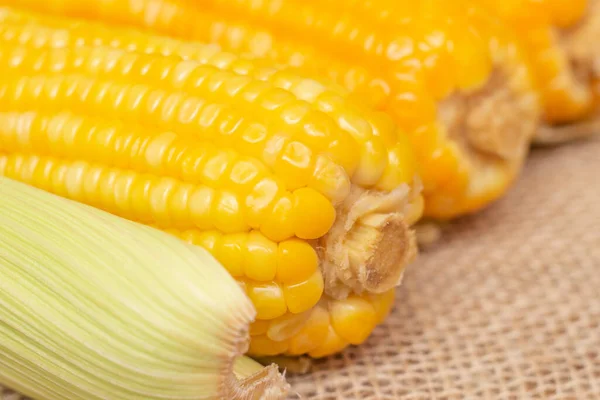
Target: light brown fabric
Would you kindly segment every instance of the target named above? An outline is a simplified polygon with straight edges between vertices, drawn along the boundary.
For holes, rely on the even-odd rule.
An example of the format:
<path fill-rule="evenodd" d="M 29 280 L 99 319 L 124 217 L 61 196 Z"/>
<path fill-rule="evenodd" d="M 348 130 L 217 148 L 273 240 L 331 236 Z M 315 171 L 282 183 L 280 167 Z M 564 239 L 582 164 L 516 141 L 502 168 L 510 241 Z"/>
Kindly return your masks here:
<path fill-rule="evenodd" d="M 305 376 L 290 377 L 293 389 L 305 399 L 412 399 L 548 399 L 573 400 L 600 399 L 600 138 L 553 149 L 538 150 L 533 154 L 521 179 L 508 196 L 481 214 L 456 223 L 437 247 L 421 255 L 416 265 L 410 268 L 399 292 L 395 310 L 389 319 L 364 346 L 351 349 L 339 356 L 317 363 L 314 372 Z"/>

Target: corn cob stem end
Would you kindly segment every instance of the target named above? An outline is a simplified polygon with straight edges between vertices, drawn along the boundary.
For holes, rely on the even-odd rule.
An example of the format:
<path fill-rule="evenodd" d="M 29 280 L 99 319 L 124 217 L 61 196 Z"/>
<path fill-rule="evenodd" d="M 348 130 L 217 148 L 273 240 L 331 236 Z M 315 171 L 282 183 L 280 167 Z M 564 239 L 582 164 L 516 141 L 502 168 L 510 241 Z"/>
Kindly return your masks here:
<path fill-rule="evenodd" d="M 492 73 L 489 80 L 483 87 L 471 92 L 456 93 L 440 103 L 439 115 L 451 137 L 461 144 L 462 149 L 469 151 L 474 158 L 481 160 L 492 159 L 510 162 L 515 158 L 522 158 L 535 129 L 538 118 L 538 104 L 533 92 L 521 92 L 513 88 L 519 84 L 510 80 L 519 80 L 519 74 L 512 74 L 498 66 Z"/>
<path fill-rule="evenodd" d="M 321 256 L 327 294 L 335 298 L 344 298 L 352 292 L 360 294 L 364 292 L 375 293 L 383 293 L 399 285 L 401 281 L 405 265 L 409 263 L 416 255 L 416 241 L 414 233 L 404 218 L 406 208 L 409 202 L 410 190 L 406 184 L 394 191 L 385 193 L 355 188 L 346 200 L 331 231 L 316 245 Z"/>

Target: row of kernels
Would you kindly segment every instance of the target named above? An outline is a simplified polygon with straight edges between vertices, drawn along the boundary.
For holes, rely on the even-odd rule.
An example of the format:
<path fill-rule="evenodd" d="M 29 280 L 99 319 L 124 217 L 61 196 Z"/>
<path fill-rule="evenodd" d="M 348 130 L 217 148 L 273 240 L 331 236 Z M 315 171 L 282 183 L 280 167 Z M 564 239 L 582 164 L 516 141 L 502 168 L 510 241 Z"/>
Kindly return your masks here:
<path fill-rule="evenodd" d="M 380 178 L 383 173 L 382 168 L 387 167 L 386 171 L 393 170 L 394 166 L 386 165 L 390 156 L 386 157 L 382 145 L 389 146 L 394 140 L 397 135 L 391 123 L 380 123 L 383 118 L 374 114 L 368 115 L 366 120 L 362 120 L 348 107 L 349 103 L 340 98 L 333 107 L 330 98 L 338 94 L 322 87 L 316 82 L 298 77 L 292 74 L 288 74 L 283 71 L 272 74 L 268 79 L 276 86 L 292 91 L 295 95 L 308 101 L 318 101 L 317 106 L 337 119 L 339 126 L 357 140 L 368 140 L 363 147 L 364 166 L 353 180 L 357 183 L 370 186 Z M 337 149 L 329 148 L 324 150 L 318 148 L 319 142 L 309 143 L 317 150 L 325 151 L 336 161 L 342 164 L 351 175 L 356 165 L 357 157 L 353 155 L 352 148 L 345 146 Z M 217 67 L 232 66 L 232 61 L 228 60 L 224 63 L 219 60 L 220 54 L 209 50 L 209 54 L 200 60 L 201 63 L 208 63 Z M 323 126 L 304 124 L 317 134 L 321 138 Z M 322 143 L 334 143 L 338 145 L 346 143 L 354 143 L 347 140 L 335 141 L 330 140 Z M 161 65 L 160 72 L 163 78 L 170 74 L 163 72 L 170 70 Z M 289 182 L 301 182 L 301 179 L 290 179 Z M 218 89 L 227 85 L 212 85 Z M 239 60 L 237 64 L 244 64 L 243 60 Z M 255 69 L 255 75 L 259 74 L 259 69 Z M 316 92 L 311 89 L 311 85 L 316 88 Z M 282 113 L 286 113 L 285 108 L 281 108 Z M 252 101 L 256 100 L 253 96 L 249 96 Z M 304 177 L 313 176 L 305 173 Z M 334 112 L 343 113 L 339 116 Z M 237 88 L 234 92 L 241 92 Z M 298 116 L 292 119 L 298 120 Z M 307 139 L 306 135 L 303 139 Z"/>
<path fill-rule="evenodd" d="M 188 242 L 205 248 L 235 277 L 241 280 L 246 291 L 257 311 L 258 320 L 278 318 L 288 312 L 298 314 L 310 309 L 321 299 L 324 288 L 324 282 L 319 267 L 319 259 L 313 247 L 305 241 L 293 239 L 277 243 L 272 242 L 258 232 L 231 234 L 227 235 L 217 231 L 202 232 L 194 230 L 185 231 L 165 230 Z"/>
<path fill-rule="evenodd" d="M 294 315 L 286 314 L 269 321 L 259 320 L 252 324 L 250 329 L 251 337 L 250 354 L 259 355 L 271 355 L 286 354 L 292 356 L 307 354 L 313 357 L 323 357 L 337 352 L 351 344 L 358 345 L 365 341 L 378 324 L 384 321 L 393 306 L 394 296 L 394 289 L 380 295 L 360 296 L 352 296 L 344 300 L 333 300 L 326 297 L 317 305 L 309 311 Z"/>
<path fill-rule="evenodd" d="M 349 191 L 349 179 L 342 167 L 351 173 L 355 167 L 346 162 L 356 163 L 355 143 L 348 137 L 339 139 L 336 135 L 336 129 L 331 120 L 311 109 L 308 104 L 295 100 L 293 95 L 280 89 L 270 89 L 261 82 L 193 62 L 183 62 L 179 59 L 125 52 L 106 48 L 93 48 L 79 47 L 64 49 L 38 49 L 19 46 L 6 46 L 0 54 L 10 68 L 17 69 L 22 73 L 40 73 L 45 72 L 101 74 L 103 80 L 123 81 L 148 85 L 166 90 L 183 90 L 187 93 L 209 101 L 227 102 L 228 98 L 261 103 L 255 105 L 264 112 L 258 113 L 254 110 L 247 110 L 258 121 L 269 126 L 268 132 L 262 125 L 250 125 L 242 135 L 246 140 L 245 153 L 265 160 L 267 164 L 284 182 L 289 190 L 311 185 L 320 188 L 336 202 L 342 201 Z M 199 112 L 197 102 L 187 100 L 179 108 L 181 122 L 192 122 L 194 112 Z M 322 181 L 316 172 L 317 162 L 336 174 L 335 178 Z M 286 132 L 285 136 L 269 135 L 269 132 Z M 340 167 L 335 163 L 336 158 L 345 164 Z M 143 99 L 137 99 L 142 104 Z"/>
<path fill-rule="evenodd" d="M 381 173 L 381 167 L 376 166 L 381 164 L 385 165 L 386 161 L 386 157 L 382 156 L 381 141 L 378 136 L 369 131 L 369 127 L 365 125 L 366 121 L 362 121 L 362 125 L 353 126 L 360 120 L 344 111 L 346 115 L 338 116 L 338 123 L 343 132 L 345 129 L 356 140 L 371 140 L 367 143 L 370 150 L 363 155 L 367 158 L 366 163 L 362 174 L 367 174 L 368 178 L 360 175 L 355 180 L 366 185 L 372 185 Z M 348 139 L 334 141 L 329 138 L 330 134 L 322 135 L 329 130 L 322 131 L 326 126 L 322 124 L 318 125 L 314 125 L 303 123 L 304 126 L 314 126 L 313 130 L 316 129 L 317 136 L 312 136 L 313 141 L 319 139 L 321 142 L 310 143 L 311 146 L 316 146 L 317 150 L 326 151 L 335 160 L 343 164 L 348 173 L 352 175 L 356 166 L 356 156 L 353 157 L 352 147 L 344 146 L 337 150 L 326 147 L 332 142 L 349 143 Z M 315 82 L 298 77 L 296 80 L 297 85 L 289 85 L 289 83 L 281 82 L 281 76 L 276 77 L 278 85 L 288 87 L 297 97 L 305 99 L 308 101 L 314 101 L 314 95 L 306 83 L 316 84 Z M 247 90 L 231 89 L 242 97 L 250 101 L 257 101 L 256 96 L 260 100 L 258 93 L 252 96 L 252 91 L 250 87 Z M 274 104 L 270 106 L 268 104 L 262 104 L 263 109 L 270 107 L 281 108 L 286 103 L 291 105 L 292 98 L 283 96 L 286 98 L 277 100 L 280 104 Z M 161 78 L 166 78 L 169 74 L 169 68 L 164 68 L 172 61 L 165 59 L 162 63 L 156 70 L 160 70 Z M 248 79 L 244 80 L 242 76 L 238 82 L 248 84 Z M 198 83 L 190 86 L 199 90 Z M 179 84 L 180 86 L 187 82 L 183 82 L 179 76 Z M 229 77 L 228 73 L 223 72 L 223 77 Z M 386 135 L 394 134 L 391 132 L 381 132 Z M 223 85 L 212 85 L 217 88 L 224 87 Z M 189 67 L 194 68 L 194 63 L 190 62 Z M 310 111 L 310 106 L 308 109 L 304 109 L 303 113 Z M 300 122 L 304 122 L 296 117 L 293 119 Z M 265 87 L 259 87 L 260 91 L 264 91 Z M 213 77 L 218 77 L 218 74 L 212 74 Z M 115 67 L 116 63 L 112 63 L 111 66 Z M 307 141 L 310 137 L 304 137 Z M 142 57 L 139 54 L 135 57 Z M 173 72 L 178 72 L 174 68 Z M 178 74 L 181 74 L 181 70 L 179 70 Z M 285 103 L 280 103 L 283 99 Z M 340 110 L 340 106 L 335 109 Z M 132 68 L 126 68 L 128 71 Z M 323 89 L 320 89 L 319 95 Z M 135 56 L 129 55 L 130 58 Z"/>
<path fill-rule="evenodd" d="M 273 319 L 285 314 L 288 311 L 292 313 L 301 313 L 311 308 L 319 301 L 322 296 L 324 288 L 324 281 L 320 270 L 316 270 L 307 280 L 292 284 L 282 284 L 275 282 L 263 283 L 246 281 L 246 287 L 248 296 L 256 307 L 258 319 Z"/>
<path fill-rule="evenodd" d="M 298 239 L 290 239 L 277 243 L 270 240 L 259 232 L 255 231 L 244 233 L 226 234 L 219 231 L 205 231 L 191 230 L 179 231 L 171 229 L 167 231 L 190 243 L 204 247 L 212 253 L 234 277 L 244 277 L 255 281 L 266 282 L 273 280 L 288 285 L 293 285 L 309 280 L 318 269 L 319 261 L 316 251 L 309 243 Z"/>
<path fill-rule="evenodd" d="M 349 179 L 343 168 L 328 157 L 318 153 L 329 153 L 333 146 L 339 146 L 340 141 L 330 134 L 325 134 L 320 139 L 322 143 L 315 142 L 310 127 L 315 127 L 314 122 L 319 120 L 316 114 L 311 118 L 311 123 L 307 124 L 306 111 L 293 124 L 306 125 L 306 134 L 286 136 L 269 136 L 266 130 L 257 125 L 250 125 L 243 134 L 247 145 L 241 149 L 246 153 L 263 160 L 283 181 L 289 190 L 309 186 L 319 190 L 336 204 L 347 196 L 350 189 Z M 99 48 L 83 48 L 48 50 L 38 50 L 22 47 L 2 48 L 1 56 L 7 65 L 22 72 L 44 72 L 48 71 L 66 73 L 87 73 L 102 72 L 102 76 L 115 74 L 114 78 L 124 78 L 142 83 L 162 82 L 159 77 L 153 78 L 151 72 L 160 70 L 164 80 L 171 76 L 173 80 L 180 80 L 176 76 L 178 66 L 185 63 L 172 60 L 167 63 L 153 62 L 153 57 L 136 64 L 136 60 L 145 55 L 127 53 Z M 209 89 L 202 91 L 201 84 L 192 79 L 183 79 L 185 81 L 166 86 L 185 90 L 192 94 L 201 94 L 203 99 L 212 93 Z M 196 70 L 205 82 L 218 71 L 195 63 Z M 280 126 L 272 121 L 273 117 L 268 119 L 270 132 L 290 132 L 291 126 Z M 194 102 L 186 102 L 187 110 L 181 109 L 180 117 L 184 116 L 185 112 L 198 107 Z M 285 125 L 290 119 L 283 114 L 281 119 Z M 349 151 L 344 157 L 354 159 L 353 152 Z M 234 79 L 235 75 L 229 74 L 222 79 Z M 249 78 L 240 77 L 248 84 Z M 327 129 L 318 132 L 322 136 Z M 321 118 L 322 123 L 329 120 Z M 154 62 L 161 59 L 154 57 Z M 189 119 L 194 116 L 185 116 Z M 340 152 L 336 150 L 333 155 Z M 323 174 L 324 169 L 328 174 Z"/>
<path fill-rule="evenodd" d="M 453 193 L 462 193 L 466 188 L 468 181 L 469 171 L 468 166 L 465 162 L 460 149 L 447 136 L 445 127 L 437 123 L 425 125 L 414 132 L 412 139 L 419 163 L 419 169 L 424 185 L 424 193 L 428 194 L 439 190 L 443 187 L 454 188 Z"/>
<path fill-rule="evenodd" d="M 184 182 L 206 184 L 214 188 L 231 190 L 244 193 L 249 192 L 256 183 L 270 174 L 263 164 L 254 159 L 241 157 L 234 150 L 218 149 L 214 144 L 179 136 L 171 132 L 165 132 L 98 118 L 81 116 L 69 112 L 45 113 L 31 111 L 0 113 L 0 136 L 3 142 L 2 147 L 7 150 L 32 152 L 36 154 L 75 159 L 79 158 L 113 167 L 130 169 L 180 179 Z"/>
<path fill-rule="evenodd" d="M 35 185 L 50 186 L 48 190 L 76 200 L 99 206 L 115 214 L 141 222 L 155 224 L 160 227 L 197 228 L 201 230 L 215 229 L 227 233 L 247 232 L 252 228 L 258 228 L 270 239 L 279 241 L 294 236 L 305 238 L 315 238 L 325 235 L 335 220 L 335 211 L 327 200 L 312 189 L 299 189 L 289 197 L 290 205 L 289 212 L 282 215 L 271 214 L 273 200 L 270 194 L 266 197 L 259 186 L 249 193 L 244 204 L 243 198 L 234 192 L 215 189 L 205 186 L 184 183 L 171 178 L 158 177 L 81 161 L 73 161 L 17 153 L 7 155 L 9 164 L 14 166 L 15 177 Z M 264 226 L 270 229 L 260 229 Z"/>

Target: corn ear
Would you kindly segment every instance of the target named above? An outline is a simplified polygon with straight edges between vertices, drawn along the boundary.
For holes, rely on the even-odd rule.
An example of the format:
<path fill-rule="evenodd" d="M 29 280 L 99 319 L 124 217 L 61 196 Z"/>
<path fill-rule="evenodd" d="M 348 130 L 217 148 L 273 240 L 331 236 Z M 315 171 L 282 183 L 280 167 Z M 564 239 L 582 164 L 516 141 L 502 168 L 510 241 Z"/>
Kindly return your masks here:
<path fill-rule="evenodd" d="M 250 301 L 224 268 L 203 249 L 189 245 L 167 234 L 4 178 L 0 178 L 0 383 L 39 400 L 151 399 L 284 399 L 288 387 L 273 365 L 270 370 L 245 367 L 244 372 L 259 370 L 245 381 L 236 379 L 233 368 L 236 359 L 248 349 L 249 325 L 257 315 Z"/>

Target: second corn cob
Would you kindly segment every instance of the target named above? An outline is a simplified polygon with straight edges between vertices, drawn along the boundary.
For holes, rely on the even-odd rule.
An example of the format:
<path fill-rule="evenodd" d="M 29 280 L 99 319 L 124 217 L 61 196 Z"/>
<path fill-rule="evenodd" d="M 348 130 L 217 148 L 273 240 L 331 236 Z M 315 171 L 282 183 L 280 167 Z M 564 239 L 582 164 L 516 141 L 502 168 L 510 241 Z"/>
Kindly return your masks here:
<path fill-rule="evenodd" d="M 592 93 L 594 100 L 594 112 L 598 115 L 600 104 L 600 42 L 598 39 L 600 36 L 600 1 L 596 0 L 588 0 L 585 5 L 581 18 L 565 28 L 561 33 L 561 40 L 565 46 L 567 54 L 577 73 L 585 79 L 589 79 L 592 86 Z M 570 3 L 565 1 L 565 8 L 568 8 Z"/>
<path fill-rule="evenodd" d="M 344 91 L 291 73 L 282 73 L 203 45 L 183 46 L 198 53 L 185 61 L 180 51 L 168 57 L 148 50 L 147 54 L 117 48 L 68 45 L 69 41 L 112 42 L 109 28 L 65 29 L 72 22 L 55 19 L 43 24 L 24 20 L 6 8 L 0 53 L 0 102 L 2 106 L 0 136 L 0 173 L 42 188 L 134 220 L 150 224 L 209 249 L 238 280 L 258 309 L 258 321 L 252 326 L 250 352 L 257 355 L 294 354 L 327 355 L 363 341 L 388 312 L 404 267 L 414 254 L 414 238 L 409 226 L 418 219 L 422 208 L 415 165 L 407 138 L 384 116 L 345 99 Z M 31 34 L 42 30 L 47 42 L 39 44 Z M 128 38 L 153 41 L 147 36 L 132 32 Z"/>
<path fill-rule="evenodd" d="M 594 133 L 594 120 L 598 121 L 597 100 L 598 60 L 594 60 L 600 49 L 600 45 L 596 39 L 600 33 L 600 9 L 597 1 L 582 0 L 578 1 L 554 0 L 533 1 L 529 0 L 512 0 L 500 2 L 489 0 L 485 0 L 484 3 L 510 25 L 519 35 L 520 43 L 525 50 L 534 78 L 536 89 L 540 94 L 544 112 L 544 123 L 539 130 L 536 139 L 536 143 L 553 143 L 567 140 Z"/>

